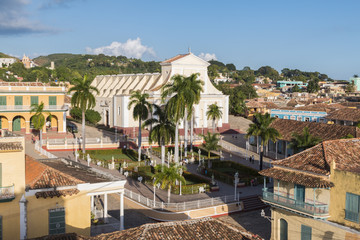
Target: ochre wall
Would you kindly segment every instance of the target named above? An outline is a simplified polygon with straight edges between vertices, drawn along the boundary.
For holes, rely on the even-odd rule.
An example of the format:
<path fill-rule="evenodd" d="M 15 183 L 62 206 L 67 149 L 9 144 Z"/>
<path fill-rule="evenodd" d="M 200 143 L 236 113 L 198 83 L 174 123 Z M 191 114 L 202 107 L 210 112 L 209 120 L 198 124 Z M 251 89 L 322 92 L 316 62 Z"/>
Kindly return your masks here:
<path fill-rule="evenodd" d="M 355 194 L 360 195 L 360 174 L 356 174 L 354 173 L 336 170 L 332 170 L 331 176 L 331 180 L 334 184 L 334 186 L 331 190 L 331 198 L 330 213 L 331 217 L 328 219 L 330 220 L 360 230 L 360 223 L 356 223 L 345 219 L 345 214 L 346 192 Z"/>
<path fill-rule="evenodd" d="M 3 239 L 20 239 L 20 209 L 19 202 L 23 193 L 25 189 L 25 163 L 24 154 L 25 146 L 23 137 L 12 137 L 10 138 L 0 138 L 0 142 L 22 142 L 23 150 L 15 152 L 0 152 L 0 162 L 2 165 L 2 186 L 10 186 L 14 184 L 15 199 L 10 202 L 0 202 L 0 215 L 2 216 L 3 228 Z"/>
<path fill-rule="evenodd" d="M 53 209 L 57 207 L 65 207 L 65 216 L 66 232 L 68 233 L 75 232 L 81 235 L 90 236 L 91 219 L 90 208 L 90 197 L 86 195 L 83 191 L 79 193 L 71 196 L 62 197 L 46 198 L 37 198 L 33 196 L 27 198 L 28 202 L 27 208 L 28 216 L 28 238 L 33 238 L 43 236 L 49 234 L 49 217 L 48 210 Z"/>
<path fill-rule="evenodd" d="M 288 225 L 288 239 L 301 239 L 301 224 L 306 225 L 312 228 L 312 240 L 330 240 L 337 239 L 360 240 L 360 236 L 357 236 L 340 228 L 330 224 L 325 221 L 321 221 L 310 218 L 299 216 L 301 215 L 293 214 L 284 210 L 276 209 L 272 209 L 272 219 L 271 240 L 280 240 L 280 220 L 281 218 L 287 221 Z"/>

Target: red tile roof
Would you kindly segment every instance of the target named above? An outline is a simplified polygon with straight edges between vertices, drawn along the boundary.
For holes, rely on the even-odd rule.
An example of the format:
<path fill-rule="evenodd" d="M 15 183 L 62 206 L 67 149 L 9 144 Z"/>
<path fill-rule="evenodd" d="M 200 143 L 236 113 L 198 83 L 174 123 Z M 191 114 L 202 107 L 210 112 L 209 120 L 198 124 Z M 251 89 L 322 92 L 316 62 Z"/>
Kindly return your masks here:
<path fill-rule="evenodd" d="M 51 188 L 65 186 L 76 186 L 76 185 L 84 182 L 71 176 L 45 165 L 26 155 L 25 160 L 25 166 L 26 164 L 25 173 L 25 178 L 26 186 L 30 189 L 36 189 Z M 38 196 L 44 197 L 62 195 L 69 195 L 76 194 L 76 189 L 71 189 L 72 191 L 65 190 L 63 191 L 53 191 L 53 193 L 46 192 Z"/>
<path fill-rule="evenodd" d="M 176 56 L 166 60 L 161 63 L 170 63 L 182 58 L 191 54 L 189 53 L 185 54 L 180 54 Z"/>
<path fill-rule="evenodd" d="M 304 151 L 289 157 L 282 160 L 278 160 L 273 162 L 274 167 L 258 172 L 262 175 L 270 177 L 311 187 L 324 187 L 332 185 L 327 178 L 330 174 L 330 167 L 334 162 L 335 169 L 349 172 L 360 173 L 360 138 L 354 138 L 352 139 L 343 139 L 326 141 Z"/>
<path fill-rule="evenodd" d="M 329 119 L 334 120 L 351 121 L 356 122 L 360 121 L 360 109 L 346 108 L 342 108 L 344 109 L 339 109 L 332 112 L 325 118 Z"/>
<path fill-rule="evenodd" d="M 2 152 L 17 151 L 21 151 L 23 150 L 23 146 L 22 146 L 21 142 L 1 142 L 0 145 L 0 151 Z"/>
<path fill-rule="evenodd" d="M 204 240 L 215 240 L 219 239 L 224 240 L 260 240 L 262 238 L 240 228 L 213 218 L 207 218 L 205 218 L 182 221 L 166 222 L 151 224 L 146 224 L 139 227 L 129 229 L 110 233 L 102 234 L 96 236 L 90 237 L 79 236 L 73 233 L 49 236 L 45 236 L 35 239 L 40 240 L 58 240 L 62 239 L 71 240 L 81 239 L 96 240 L 168 240 L 195 240 L 199 239 Z"/>
<path fill-rule="evenodd" d="M 301 134 L 304 128 L 308 127 L 311 135 L 318 137 L 322 139 L 322 141 L 329 140 L 333 140 L 342 138 L 350 134 L 355 137 L 360 137 L 360 129 L 354 126 L 346 126 L 335 124 L 330 124 L 315 122 L 305 122 L 285 119 L 281 119 L 277 118 L 276 120 L 272 122 L 270 126 L 278 130 L 281 135 L 280 140 L 291 141 L 292 137 L 292 133 L 296 133 Z"/>

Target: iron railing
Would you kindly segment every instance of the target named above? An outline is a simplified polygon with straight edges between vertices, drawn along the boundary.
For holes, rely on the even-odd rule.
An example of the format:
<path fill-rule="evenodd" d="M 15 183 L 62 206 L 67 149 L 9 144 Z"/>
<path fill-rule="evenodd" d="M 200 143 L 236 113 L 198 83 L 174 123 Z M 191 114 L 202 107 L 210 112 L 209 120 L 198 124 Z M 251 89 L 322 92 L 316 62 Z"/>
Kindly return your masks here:
<path fill-rule="evenodd" d="M 263 190 L 263 200 L 273 203 L 302 212 L 308 214 L 315 216 L 324 216 L 329 215 L 328 206 L 328 204 L 314 202 L 310 203 L 298 200 L 291 198 L 278 194 L 277 194 Z"/>
<path fill-rule="evenodd" d="M 8 201 L 14 199 L 15 197 L 14 189 L 14 185 L 10 185 L 12 186 L 8 186 L 0 187 L 0 202 L 3 201 Z"/>

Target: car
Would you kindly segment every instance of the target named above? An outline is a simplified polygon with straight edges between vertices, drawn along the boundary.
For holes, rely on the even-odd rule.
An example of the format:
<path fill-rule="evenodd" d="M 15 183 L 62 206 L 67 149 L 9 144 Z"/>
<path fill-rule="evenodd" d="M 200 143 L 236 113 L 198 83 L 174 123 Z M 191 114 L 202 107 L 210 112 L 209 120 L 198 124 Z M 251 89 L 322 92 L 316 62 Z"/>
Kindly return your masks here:
<path fill-rule="evenodd" d="M 66 126 L 67 131 L 71 133 L 76 133 L 78 132 L 78 128 L 77 127 L 74 123 L 67 121 Z"/>

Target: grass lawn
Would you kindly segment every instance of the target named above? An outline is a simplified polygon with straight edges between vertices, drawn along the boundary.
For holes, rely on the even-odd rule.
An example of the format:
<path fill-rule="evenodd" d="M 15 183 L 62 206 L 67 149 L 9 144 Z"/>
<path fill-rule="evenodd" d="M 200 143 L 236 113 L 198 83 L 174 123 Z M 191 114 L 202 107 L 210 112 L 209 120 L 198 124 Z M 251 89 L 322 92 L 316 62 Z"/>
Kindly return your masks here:
<path fill-rule="evenodd" d="M 124 160 L 128 162 L 133 161 L 137 161 L 137 152 L 136 152 L 132 150 L 126 150 L 126 152 L 123 152 L 123 149 L 111 149 L 109 150 L 88 150 L 87 149 L 86 154 L 89 154 L 92 159 L 96 159 L 98 160 L 110 162 L 112 159 L 113 156 L 115 161 L 120 161 L 118 160 L 122 161 Z"/>

